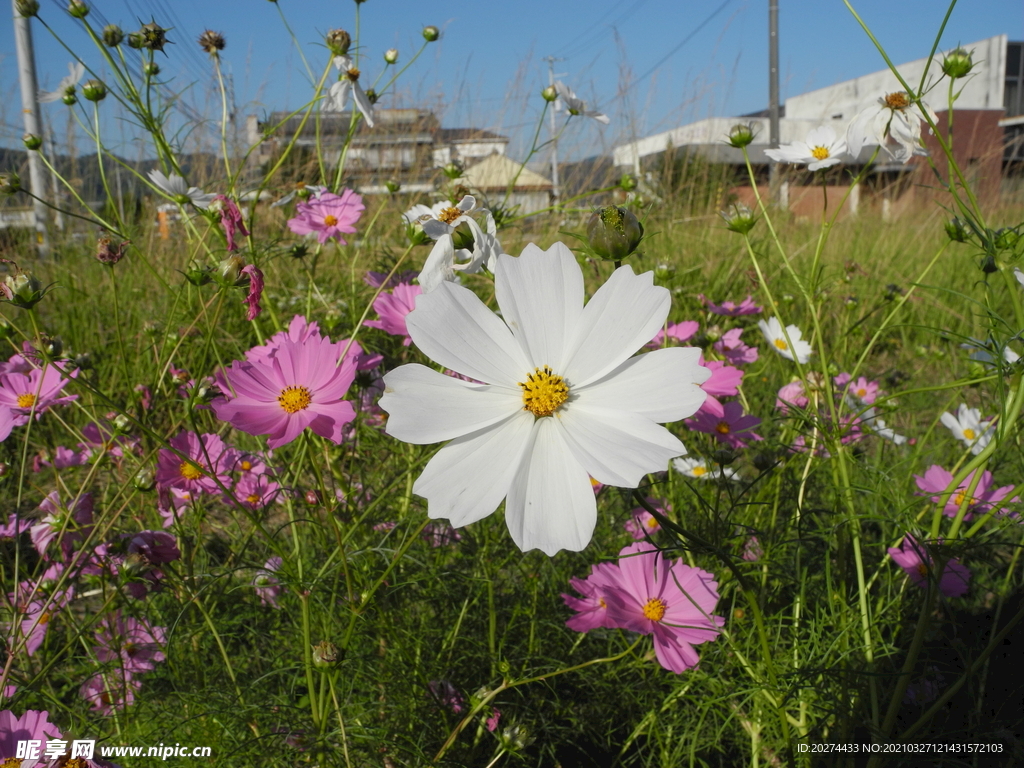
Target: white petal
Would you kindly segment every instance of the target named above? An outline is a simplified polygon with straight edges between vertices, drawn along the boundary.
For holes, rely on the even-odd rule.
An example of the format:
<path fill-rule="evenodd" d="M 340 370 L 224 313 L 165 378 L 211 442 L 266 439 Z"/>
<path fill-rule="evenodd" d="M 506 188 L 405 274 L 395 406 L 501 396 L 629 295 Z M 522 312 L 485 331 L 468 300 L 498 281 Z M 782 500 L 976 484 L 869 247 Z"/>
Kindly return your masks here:
<path fill-rule="evenodd" d="M 455 256 L 455 251 L 452 235 L 445 233 L 438 238 L 429 255 L 418 277 L 419 282 L 424 294 L 433 291 L 443 282 L 453 280 L 454 276 L 453 268 Z"/>
<path fill-rule="evenodd" d="M 385 389 L 379 403 L 380 407 L 390 415 L 386 427 L 387 434 L 405 442 L 417 444 L 428 444 L 448 440 L 487 428 L 523 410 L 521 391 L 498 387 L 476 385 L 437 372 L 419 364 L 409 364 L 391 371 L 383 377 Z"/>
<path fill-rule="evenodd" d="M 574 392 L 579 403 L 588 406 L 604 407 L 626 411 L 640 415 L 654 422 L 665 423 L 693 416 L 706 399 L 706 393 L 698 386 L 710 378 L 711 370 L 698 364 L 701 352 L 698 348 L 674 347 L 657 350 L 636 356 L 628 360 L 602 379 Z"/>
<path fill-rule="evenodd" d="M 539 549 L 551 557 L 560 550 L 580 551 L 589 543 L 596 521 L 596 502 L 590 478 L 563 440 L 559 426 L 552 418 L 537 419 L 531 434 L 532 440 L 509 489 L 505 512 L 507 525 L 514 542 L 524 551 Z"/>
<path fill-rule="evenodd" d="M 600 378 L 613 370 L 647 343 L 663 325 L 668 315 L 671 301 L 668 289 L 654 286 L 652 271 L 636 276 L 627 264 L 616 270 L 609 279 L 594 295 L 581 313 L 573 339 L 566 347 L 565 375 L 571 386 L 583 386 Z"/>
<path fill-rule="evenodd" d="M 564 350 L 568 335 L 576 330 L 584 302 L 584 284 L 582 272 L 572 252 L 563 243 L 557 242 L 546 252 L 532 243 L 526 246 L 520 257 L 502 256 L 498 258 L 495 274 L 495 293 L 503 318 L 523 347 L 535 367 L 550 365 L 557 374 L 565 368 Z"/>
<path fill-rule="evenodd" d="M 365 120 L 369 127 L 374 127 L 375 123 L 373 106 L 360 85 L 357 83 L 353 83 L 352 89 L 354 101 L 359 110 L 363 115 Z"/>
<path fill-rule="evenodd" d="M 578 462 L 590 475 L 603 484 L 635 488 L 647 473 L 665 470 L 669 460 L 686 453 L 685 445 L 665 428 L 643 417 L 632 413 L 574 403 L 563 411 L 559 423 L 564 430 L 565 441 Z"/>
<path fill-rule="evenodd" d="M 830 148 L 836 140 L 836 134 L 832 127 L 827 125 L 823 125 L 810 130 L 806 136 L 805 141 L 808 146 L 812 148 L 818 146 Z"/>
<path fill-rule="evenodd" d="M 524 412 L 497 426 L 451 441 L 434 456 L 414 484 L 413 492 L 428 499 L 428 516 L 434 519 L 445 518 L 457 527 L 477 521 L 494 512 L 501 500 L 507 495 L 515 473 L 523 462 L 523 455 L 529 444 L 536 417 L 528 412 Z"/>
<path fill-rule="evenodd" d="M 520 346 L 513 337 L 509 329 L 472 291 L 449 282 L 443 282 L 433 291 L 416 297 L 416 307 L 406 318 L 408 332 L 419 349 L 432 360 L 452 370 L 482 382 L 515 387 L 532 370 Z"/>

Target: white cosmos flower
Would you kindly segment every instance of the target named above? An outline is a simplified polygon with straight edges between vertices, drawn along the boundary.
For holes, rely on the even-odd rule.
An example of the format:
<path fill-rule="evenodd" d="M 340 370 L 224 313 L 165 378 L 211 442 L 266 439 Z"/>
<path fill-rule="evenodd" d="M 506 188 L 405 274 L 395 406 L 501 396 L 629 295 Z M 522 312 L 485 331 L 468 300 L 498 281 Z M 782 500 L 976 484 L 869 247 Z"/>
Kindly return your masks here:
<path fill-rule="evenodd" d="M 992 353 L 999 351 L 1000 343 L 994 340 L 987 342 L 972 338 L 968 342 L 960 345 L 961 349 L 973 350 L 970 355 L 970 359 L 988 366 L 995 366 L 996 355 Z M 1002 356 L 1005 362 L 1012 365 L 1020 359 L 1020 355 L 1008 345 L 1002 346 Z"/>
<path fill-rule="evenodd" d="M 1014 268 L 1014 275 L 1023 288 L 1024 286 L 1024 272 L 1018 268 Z"/>
<path fill-rule="evenodd" d="M 81 62 L 70 62 L 68 65 L 69 75 L 61 80 L 55 90 L 50 92 L 39 91 L 37 97 L 38 101 L 46 103 L 58 101 L 66 95 L 73 95 L 78 84 L 84 75 L 85 67 Z"/>
<path fill-rule="evenodd" d="M 811 130 L 804 140 L 782 145 L 777 149 L 764 150 L 766 155 L 777 162 L 800 164 L 806 164 L 810 172 L 836 165 L 846 160 L 847 148 L 845 139 L 837 138 L 832 126 L 821 126 Z"/>
<path fill-rule="evenodd" d="M 570 88 L 560 81 L 556 81 L 554 86 L 559 97 L 570 115 L 577 115 L 590 117 L 604 124 L 609 124 L 610 120 L 606 115 L 595 110 L 588 110 L 586 102 L 578 98 Z"/>
<path fill-rule="evenodd" d="M 422 209 L 419 220 L 425 234 L 436 242 L 424 265 L 418 279 L 424 292 L 430 292 L 443 282 L 454 280 L 456 271 L 474 273 L 485 267 L 494 273 L 497 256 L 504 253 L 496 235 L 497 230 L 492 214 L 487 209 L 479 207 L 473 195 L 465 195 L 457 205 L 438 208 L 439 204 L 430 209 L 425 206 L 416 206 L 404 215 L 409 215 L 418 209 Z M 464 222 L 473 234 L 473 249 L 456 249 L 454 243 L 454 231 Z M 486 233 L 470 213 L 485 214 Z"/>
<path fill-rule="evenodd" d="M 180 203 L 190 202 L 198 208 L 208 208 L 216 195 L 211 193 L 205 193 L 202 189 L 189 186 L 181 176 L 172 173 L 168 177 L 158 170 L 152 170 L 148 175 L 153 184 L 160 190 Z"/>
<path fill-rule="evenodd" d="M 922 119 L 919 112 L 915 110 L 906 92 L 897 91 L 880 98 L 877 104 L 867 108 L 855 116 L 848 127 L 846 139 L 849 154 L 856 159 L 864 146 L 878 145 L 897 162 L 906 163 L 914 155 L 928 155 L 921 141 L 921 131 Z M 935 113 L 926 105 L 922 105 L 931 118 L 936 119 Z"/>
<path fill-rule="evenodd" d="M 813 353 L 813 350 L 809 342 L 802 340 L 802 333 L 796 325 L 786 325 L 785 334 L 779 320 L 775 317 L 771 317 L 766 321 L 761 319 L 758 324 L 766 341 L 776 352 L 786 359 L 795 360 L 801 364 L 806 364 Z"/>
<path fill-rule="evenodd" d="M 956 438 L 964 442 L 974 455 L 978 455 L 990 443 L 994 433 L 994 427 L 991 420 L 981 420 L 979 409 L 970 408 L 965 404 L 960 404 L 956 417 L 948 412 L 944 412 L 939 419 L 951 431 Z"/>
<path fill-rule="evenodd" d="M 860 414 L 860 419 L 862 424 L 875 434 L 898 445 L 904 445 L 907 441 L 906 436 L 897 434 L 893 429 L 886 426 L 886 422 L 882 418 L 878 416 L 874 407 L 869 407 Z M 852 404 L 848 397 L 847 403 Z M 856 407 L 851 407 L 852 410 L 856 411 Z"/>
<path fill-rule="evenodd" d="M 480 383 L 463 381 L 417 364 L 405 365 L 384 375 L 385 392 L 379 404 L 388 414 L 387 433 L 415 445 L 451 441 L 434 456 L 414 484 L 413 491 L 428 500 L 428 515 L 460 527 L 491 514 L 505 498 L 505 518 L 513 540 L 523 550 L 540 549 L 551 556 L 561 549 L 579 551 L 589 543 L 596 520 L 596 503 L 590 477 L 603 484 L 635 488 L 648 472 L 664 470 L 669 459 L 685 453 L 684 445 L 658 422 L 677 421 L 695 413 L 707 396 L 699 386 L 711 373 L 698 364 L 698 348 L 665 348 L 630 358 L 662 327 L 670 307 L 670 292 L 654 285 L 652 272 L 636 276 L 629 265 L 618 268 L 585 306 L 582 271 L 568 247 L 558 242 L 546 252 L 531 243 L 518 258 L 502 254 L 496 258 L 495 289 L 500 319 L 469 289 L 447 282 L 417 297 L 416 308 L 405 319 L 415 345 L 437 364 Z"/>
<path fill-rule="evenodd" d="M 432 206 L 421 204 L 414 205 L 402 215 L 403 220 L 408 224 L 418 221 L 422 221 L 427 218 L 436 220 L 440 218 L 441 212 L 447 209 L 456 207 L 448 200 L 444 200 L 436 203 Z"/>
<path fill-rule="evenodd" d="M 327 95 L 324 108 L 328 111 L 344 111 L 350 92 L 357 107 L 370 127 L 374 127 L 374 108 L 358 81 L 360 70 L 355 67 L 351 56 L 334 56 L 333 64 L 342 74 L 341 79 L 332 85 Z"/>
<path fill-rule="evenodd" d="M 740 477 L 738 471 L 730 467 L 723 467 L 700 459 L 684 456 L 672 460 L 672 465 L 675 470 L 688 477 L 705 480 L 722 478 L 733 481 L 739 481 Z"/>

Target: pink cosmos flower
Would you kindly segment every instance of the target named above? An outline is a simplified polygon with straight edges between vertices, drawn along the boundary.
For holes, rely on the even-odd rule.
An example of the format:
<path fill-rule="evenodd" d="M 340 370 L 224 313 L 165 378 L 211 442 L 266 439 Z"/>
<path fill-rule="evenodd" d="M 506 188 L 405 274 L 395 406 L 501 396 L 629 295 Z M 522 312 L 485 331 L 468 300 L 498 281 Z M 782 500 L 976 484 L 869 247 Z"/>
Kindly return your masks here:
<path fill-rule="evenodd" d="M 1010 485 L 998 488 L 992 488 L 992 472 L 984 471 L 979 480 L 973 495 L 969 500 L 964 519 L 969 521 L 975 512 L 983 514 L 997 503 L 1003 501 L 1012 491 L 1014 486 Z M 953 479 L 953 474 L 938 465 L 931 465 L 922 476 L 914 476 L 918 488 L 926 493 L 941 494 L 948 488 Z M 976 471 L 970 473 L 949 497 L 944 506 L 944 515 L 951 517 L 955 517 L 960 506 L 963 503 Z M 930 498 L 935 504 L 939 502 L 941 495 L 934 495 Z M 998 514 L 1006 514 L 1011 511 L 1001 507 Z M 1018 502 L 1020 498 L 1014 497 L 1010 502 Z"/>
<path fill-rule="evenodd" d="M 493 733 L 497 728 L 499 724 L 501 713 L 497 708 L 493 708 L 491 716 L 487 719 L 485 724 L 488 731 Z"/>
<path fill-rule="evenodd" d="M 52 619 L 67 605 L 72 596 L 71 591 L 65 590 L 49 595 L 42 593 L 34 582 L 21 582 L 14 593 L 8 593 L 8 600 L 13 609 L 13 621 L 4 621 L 2 625 L 7 648 L 16 652 L 23 649 L 28 656 L 32 656 L 43 643 Z"/>
<path fill-rule="evenodd" d="M 279 483 L 275 482 L 268 474 L 244 473 L 238 480 L 233 489 L 233 496 L 239 503 L 253 510 L 260 510 L 275 502 L 282 489 Z"/>
<path fill-rule="evenodd" d="M 30 536 L 37 551 L 42 557 L 47 558 L 50 544 L 59 539 L 60 547 L 65 558 L 71 557 L 74 543 L 86 537 L 93 521 L 93 503 L 91 495 L 87 493 L 81 495 L 75 501 L 73 510 L 66 508 L 60 499 L 57 491 L 53 491 L 44 498 L 38 509 L 46 514 L 38 523 L 30 528 Z"/>
<path fill-rule="evenodd" d="M 48 721 L 48 711 L 27 710 L 21 717 L 16 717 L 11 710 L 0 711 L 0 766 L 17 766 L 17 768 L 34 768 L 48 764 L 43 757 L 42 747 L 49 740 L 61 738 L 61 730 Z M 19 742 L 39 742 L 39 759 L 17 758 Z"/>
<path fill-rule="evenodd" d="M 763 550 L 756 536 L 751 536 L 746 543 L 742 555 L 742 559 L 749 562 L 753 562 L 759 560 L 763 555 Z"/>
<path fill-rule="evenodd" d="M 249 290 L 247 296 L 243 302 L 248 306 L 247 319 L 250 323 L 258 317 L 262 310 L 262 308 L 259 303 L 264 289 L 264 275 L 254 264 L 248 264 L 240 270 L 240 274 L 249 276 Z"/>
<path fill-rule="evenodd" d="M 666 339 L 671 339 L 680 344 L 685 342 L 692 338 L 697 332 L 699 328 L 699 323 L 695 321 L 684 321 L 674 324 L 670 324 L 658 331 L 658 332 L 646 346 L 653 347 L 660 347 L 665 346 Z"/>
<path fill-rule="evenodd" d="M 705 411 L 698 411 L 697 415 L 686 422 L 690 429 L 712 435 L 718 441 L 734 448 L 740 448 L 749 442 L 764 439 L 753 430 L 762 422 L 760 418 L 750 415 L 744 415 L 742 404 L 733 401 L 723 404 L 723 415 L 715 416 Z"/>
<path fill-rule="evenodd" d="M 705 361 L 702 354 L 698 363 L 711 371 L 711 376 L 704 382 L 700 386 L 708 395 L 701 407 L 699 412 L 705 412 L 717 418 L 724 418 L 724 408 L 718 397 L 736 396 L 744 375 L 744 372 L 721 361 Z"/>
<path fill-rule="evenodd" d="M 329 192 L 324 192 L 318 197 L 312 197 L 307 201 L 297 204 L 296 209 L 297 216 L 288 221 L 288 227 L 295 234 L 304 235 L 316 232 L 319 243 L 323 244 L 330 239 L 335 239 L 342 245 L 347 244 L 341 234 L 357 232 L 354 226 L 365 209 L 361 196 L 349 189 L 345 189 L 340 196 Z"/>
<path fill-rule="evenodd" d="M 14 428 L 28 423 L 31 413 L 38 420 L 50 407 L 71 402 L 78 399 L 78 395 L 66 396 L 59 396 L 71 378 L 77 376 L 77 371 L 71 373 L 70 377 L 56 364 L 47 364 L 42 368 L 32 368 L 28 373 L 10 372 L 0 374 L 0 442 L 6 439 Z"/>
<path fill-rule="evenodd" d="M 307 428 L 339 445 L 342 440 L 342 428 L 356 416 L 351 403 L 343 399 L 355 376 L 356 364 L 351 354 L 338 364 L 344 347 L 316 334 L 300 344 L 286 337 L 277 345 L 272 357 L 257 361 L 235 361 L 224 373 L 228 385 L 224 397 L 214 400 L 211 405 L 217 417 L 250 434 L 268 436 L 268 447 L 275 448 L 290 443 Z"/>
<path fill-rule="evenodd" d="M 373 303 L 373 308 L 379 316 L 380 320 L 370 320 L 364 321 L 364 326 L 383 330 L 389 334 L 404 337 L 403 346 L 410 346 L 412 342 L 406 327 L 406 317 L 415 307 L 415 298 L 423 292 L 419 285 L 399 284 L 393 289 L 392 293 L 381 293 Z"/>
<path fill-rule="evenodd" d="M 116 667 L 131 675 L 142 673 L 153 670 L 157 662 L 163 661 L 165 656 L 161 649 L 166 643 L 166 630 L 162 627 L 150 625 L 144 621 L 130 617 L 123 619 L 118 611 L 101 618 L 96 639 L 96 657 L 101 664 L 114 663 Z"/>
<path fill-rule="evenodd" d="M 797 380 L 789 383 L 780 388 L 778 392 L 775 407 L 784 413 L 788 413 L 790 405 L 802 409 L 809 405 L 809 400 L 806 395 L 802 381 Z"/>
<path fill-rule="evenodd" d="M 25 355 L 15 353 L 6 362 L 0 363 L 0 374 L 17 373 L 28 374 L 35 368 Z"/>
<path fill-rule="evenodd" d="M 862 376 L 850 384 L 847 391 L 866 405 L 870 405 L 874 403 L 879 393 L 879 383 L 876 381 L 870 381 Z"/>
<path fill-rule="evenodd" d="M 926 548 L 907 533 L 900 548 L 888 548 L 888 553 L 896 564 L 903 568 L 914 585 L 926 589 L 928 579 L 933 576 L 932 559 Z M 967 592 L 971 572 L 956 559 L 949 559 L 939 579 L 939 590 L 945 597 L 961 597 Z"/>
<path fill-rule="evenodd" d="M 383 272 L 367 271 L 364 276 L 363 281 L 370 287 L 377 288 L 382 286 L 385 288 L 393 288 L 400 284 L 409 283 L 420 274 L 415 270 L 406 270 L 395 274 L 388 280 L 388 274 Z"/>
<path fill-rule="evenodd" d="M 462 538 L 458 531 L 447 523 L 443 522 L 441 523 L 429 523 L 424 529 L 421 535 L 433 548 L 454 544 Z"/>
<path fill-rule="evenodd" d="M 144 530 L 131 537 L 127 547 L 127 554 L 141 556 L 147 564 L 154 565 L 166 564 L 180 559 L 181 553 L 174 536 L 164 531 Z"/>
<path fill-rule="evenodd" d="M 562 593 L 562 598 L 568 607 L 578 613 L 565 622 L 570 629 L 579 632 L 586 632 L 598 628 L 612 628 L 616 625 L 609 620 L 607 596 L 608 592 L 618 588 L 621 575 L 617 563 L 600 563 L 592 566 L 590 575 L 585 579 L 570 578 L 570 586 L 580 594 L 582 598 Z"/>
<path fill-rule="evenodd" d="M 221 492 L 218 485 L 231 486 L 229 472 L 236 460 L 237 451 L 229 446 L 216 434 L 206 433 L 200 436 L 190 431 L 183 431 L 169 441 L 169 445 L 179 453 L 166 449 L 159 450 L 156 478 L 156 485 L 162 489 L 172 488 L 192 494 Z M 182 454 L 187 458 L 182 458 L 178 453 Z"/>
<path fill-rule="evenodd" d="M 256 593 L 263 605 L 278 608 L 277 600 L 283 589 L 276 574 L 282 564 L 282 558 L 278 556 L 273 556 L 266 561 L 262 569 L 257 571 L 252 581 Z"/>
<path fill-rule="evenodd" d="M 746 364 L 756 362 L 759 357 L 759 349 L 747 345 L 739 340 L 744 330 L 741 328 L 734 328 L 725 332 L 719 340 L 712 347 L 734 365 Z"/>
<path fill-rule="evenodd" d="M 431 695 L 438 704 L 443 707 L 451 710 L 453 714 L 459 715 L 465 707 L 466 703 L 464 698 L 454 686 L 448 680 L 436 680 L 428 682 L 428 688 Z"/>
<path fill-rule="evenodd" d="M 227 251 L 232 252 L 237 250 L 238 246 L 235 240 L 236 233 L 246 236 L 250 235 L 245 227 L 243 217 L 236 203 L 225 196 L 218 194 L 210 205 L 209 210 L 219 213 L 222 227 L 225 233 L 227 244 Z"/>
<path fill-rule="evenodd" d="M 91 450 L 76 451 L 62 446 L 57 446 L 52 456 L 46 451 L 42 451 L 33 458 L 33 471 L 38 472 L 47 466 L 58 470 L 86 464 L 91 456 Z"/>
<path fill-rule="evenodd" d="M 631 518 L 623 525 L 627 532 L 636 540 L 643 540 L 649 536 L 661 530 L 661 526 L 657 519 L 647 510 L 638 507 L 631 511 Z M 665 509 L 655 499 L 647 499 L 648 503 L 663 514 Z"/>
<path fill-rule="evenodd" d="M 699 294 L 698 297 L 712 313 L 731 317 L 757 314 L 762 311 L 762 307 L 756 305 L 751 295 L 738 304 L 731 301 L 726 301 L 716 305 L 706 298 L 703 294 Z"/>
<path fill-rule="evenodd" d="M 123 710 L 134 702 L 136 691 L 141 688 L 141 682 L 119 669 L 115 669 L 95 675 L 87 680 L 80 688 L 79 694 L 90 704 L 92 709 L 101 714 L 109 715 L 116 711 Z"/>
<path fill-rule="evenodd" d="M 712 614 L 718 602 L 717 583 L 711 574 L 678 561 L 669 561 L 649 542 L 638 542 L 625 548 L 619 553 L 618 567 L 620 571 L 619 588 L 608 591 L 604 598 L 608 604 L 608 618 L 617 626 L 644 634 L 653 634 L 656 657 L 663 667 L 677 673 L 697 666 L 699 658 L 693 646 L 716 639 L 725 619 Z"/>

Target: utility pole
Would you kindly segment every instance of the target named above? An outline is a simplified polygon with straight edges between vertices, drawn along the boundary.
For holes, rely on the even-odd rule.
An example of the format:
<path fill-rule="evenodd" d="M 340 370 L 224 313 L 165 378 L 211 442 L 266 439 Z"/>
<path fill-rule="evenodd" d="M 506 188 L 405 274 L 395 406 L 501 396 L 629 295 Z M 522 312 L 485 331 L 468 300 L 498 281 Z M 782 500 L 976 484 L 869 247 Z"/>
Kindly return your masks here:
<path fill-rule="evenodd" d="M 778 14 L 778 0 L 769 0 L 769 92 L 770 148 L 775 149 L 779 147 L 780 141 L 779 73 Z M 770 162 L 769 167 L 769 185 L 771 201 L 778 206 L 781 201 L 781 188 L 778 163 Z"/>
<path fill-rule="evenodd" d="M 554 105 L 550 111 L 550 119 L 551 143 L 552 143 L 551 154 L 552 193 L 553 203 L 556 207 L 560 200 L 560 194 L 559 175 L 557 151 L 557 123 Z M 553 87 L 555 82 L 554 62 L 564 60 L 550 55 L 543 59 L 548 62 L 549 72 L 549 85 Z"/>
<path fill-rule="evenodd" d="M 60 211 L 61 191 L 60 183 L 56 171 L 57 157 L 55 149 L 52 126 L 48 124 L 45 130 L 45 145 L 47 154 L 53 167 L 51 174 L 53 201 L 55 207 L 54 214 L 54 224 L 59 231 L 64 231 L 64 220 L 63 213 Z"/>
<path fill-rule="evenodd" d="M 24 125 L 26 133 L 42 138 L 40 113 L 37 97 L 37 82 L 31 32 L 30 19 L 19 14 L 17 0 L 12 0 L 16 48 Z M 27 150 L 30 175 L 30 190 L 35 197 L 33 201 L 34 222 L 38 254 L 44 257 L 49 254 L 49 243 L 45 222 L 47 208 L 42 199 L 45 195 L 45 179 L 41 160 L 36 150 Z"/>

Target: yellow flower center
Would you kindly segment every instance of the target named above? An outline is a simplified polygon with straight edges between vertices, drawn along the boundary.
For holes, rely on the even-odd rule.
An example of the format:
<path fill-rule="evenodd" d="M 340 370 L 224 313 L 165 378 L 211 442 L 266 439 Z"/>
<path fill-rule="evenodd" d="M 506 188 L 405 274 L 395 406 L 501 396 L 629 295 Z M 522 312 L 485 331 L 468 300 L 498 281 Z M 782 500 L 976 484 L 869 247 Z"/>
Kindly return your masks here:
<path fill-rule="evenodd" d="M 23 760 L 18 758 L 11 757 L 3 760 L 0 764 L 0 768 L 20 768 L 22 764 Z"/>
<path fill-rule="evenodd" d="M 812 156 L 817 160 L 822 160 L 826 159 L 830 157 L 830 152 L 828 148 L 820 145 L 814 147 L 811 152 Z"/>
<path fill-rule="evenodd" d="M 976 434 L 973 429 L 968 428 L 963 430 L 963 435 L 966 440 L 972 440 L 976 438 Z"/>
<path fill-rule="evenodd" d="M 697 466 L 692 469 L 692 474 L 697 477 L 702 476 L 707 473 L 706 467 L 702 466 Z"/>
<path fill-rule="evenodd" d="M 329 214 L 324 217 L 324 224 L 329 227 L 337 225 L 338 219 L 334 216 Z"/>
<path fill-rule="evenodd" d="M 646 522 L 647 527 L 651 529 L 656 529 L 659 525 L 658 520 L 652 516 Z"/>
<path fill-rule="evenodd" d="M 180 464 L 179 471 L 182 477 L 189 480 L 196 480 L 203 476 L 204 472 L 198 465 L 190 461 L 185 461 Z"/>
<path fill-rule="evenodd" d="M 243 460 L 240 465 L 240 468 L 244 471 L 250 471 L 252 468 L 252 463 L 246 460 Z"/>
<path fill-rule="evenodd" d="M 361 74 L 361 71 L 357 68 L 353 67 L 348 70 L 345 75 L 349 80 L 353 82 L 357 81 Z"/>
<path fill-rule="evenodd" d="M 88 768 L 88 762 L 82 758 L 74 758 L 63 764 L 63 768 Z"/>
<path fill-rule="evenodd" d="M 773 344 L 780 350 L 784 351 L 788 349 L 788 346 L 785 340 L 780 338 L 773 340 Z"/>
<path fill-rule="evenodd" d="M 923 577 L 927 576 L 929 572 L 929 568 L 927 564 L 923 563 L 919 563 L 916 567 L 917 572 Z"/>
<path fill-rule="evenodd" d="M 301 386 L 291 386 L 282 390 L 278 397 L 278 401 L 282 408 L 289 414 L 293 414 L 301 410 L 308 408 L 312 400 L 310 391 L 306 388 Z"/>
<path fill-rule="evenodd" d="M 661 600 L 657 598 L 651 598 L 643 607 L 642 611 L 644 616 L 649 619 L 656 622 L 661 621 L 667 609 L 667 605 Z"/>
<path fill-rule="evenodd" d="M 886 107 L 892 110 L 903 110 L 910 106 L 909 98 L 905 92 L 895 92 L 886 95 L 884 98 L 884 102 Z"/>
<path fill-rule="evenodd" d="M 607 604 L 603 597 L 599 597 L 599 605 L 602 609 L 606 609 L 607 608 Z"/>
<path fill-rule="evenodd" d="M 254 494 L 249 494 L 246 498 L 247 502 L 254 505 L 259 503 L 261 499 L 259 495 L 252 493 Z"/>
<path fill-rule="evenodd" d="M 720 421 L 715 428 L 716 432 L 723 435 L 730 433 L 730 428 L 728 423 L 724 421 Z"/>
<path fill-rule="evenodd" d="M 563 378 L 553 373 L 548 365 L 541 368 L 536 368 L 534 372 L 528 375 L 526 382 L 519 382 L 519 386 L 523 389 L 523 395 L 524 409 L 529 411 L 538 417 L 550 416 L 568 399 L 570 390 Z"/>
<path fill-rule="evenodd" d="M 30 393 L 25 393 L 18 396 L 17 401 L 18 407 L 25 408 L 30 408 L 36 403 L 36 398 L 34 394 Z"/>
<path fill-rule="evenodd" d="M 979 500 L 973 497 L 968 498 L 963 490 L 958 490 L 954 495 L 952 500 L 958 507 L 962 505 L 967 498 L 968 506 L 975 506 Z"/>
<path fill-rule="evenodd" d="M 448 207 L 443 209 L 442 209 L 438 215 L 438 219 L 446 224 L 450 224 L 464 214 L 462 211 L 455 207 Z"/>
<path fill-rule="evenodd" d="M 867 392 L 865 388 L 860 388 L 855 391 L 855 393 L 858 397 L 863 398 L 866 396 Z"/>

